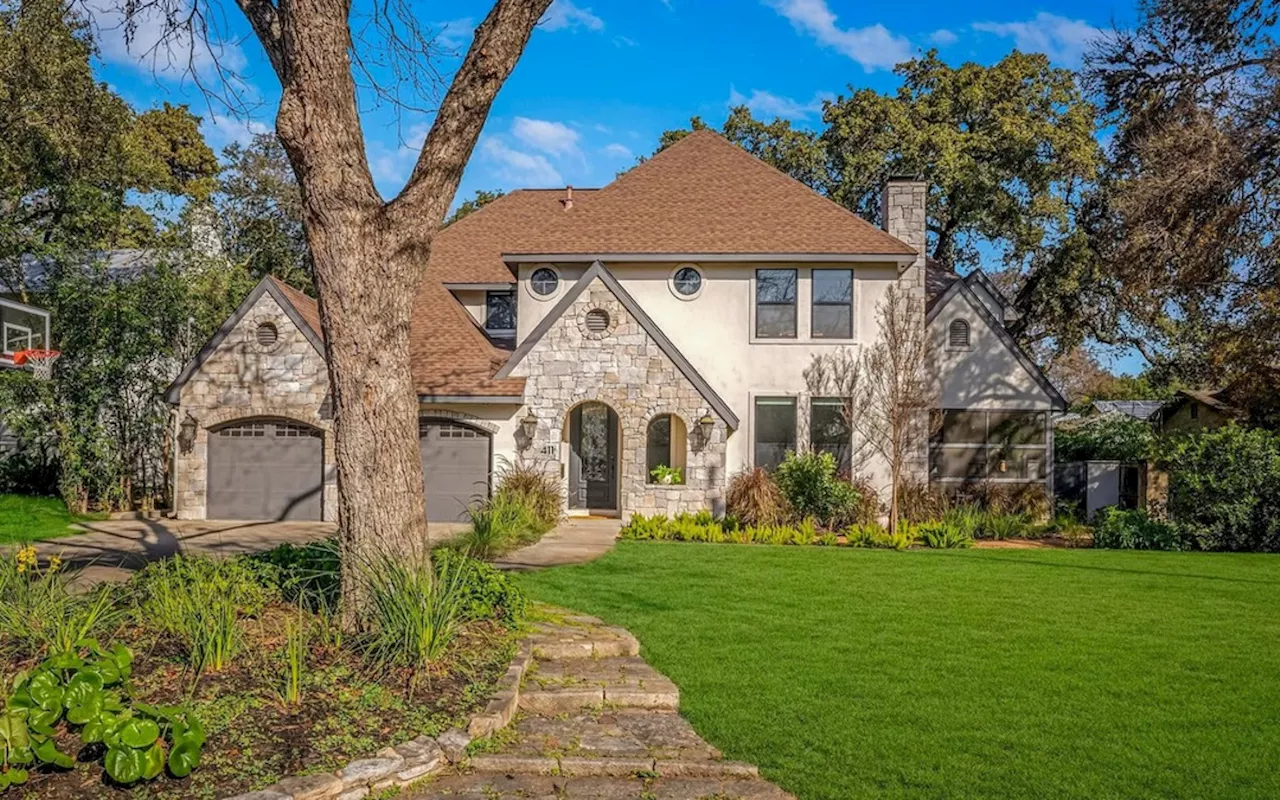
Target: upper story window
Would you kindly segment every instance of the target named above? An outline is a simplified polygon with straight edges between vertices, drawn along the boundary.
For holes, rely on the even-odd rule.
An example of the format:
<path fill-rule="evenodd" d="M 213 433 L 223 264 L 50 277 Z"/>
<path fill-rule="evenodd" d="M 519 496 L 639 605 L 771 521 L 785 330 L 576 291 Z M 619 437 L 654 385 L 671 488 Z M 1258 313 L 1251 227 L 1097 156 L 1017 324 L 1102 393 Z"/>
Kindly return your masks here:
<path fill-rule="evenodd" d="M 960 319 L 956 319 L 950 323 L 948 330 L 948 349 L 968 349 L 970 346 L 970 325 L 966 320 Z"/>
<path fill-rule="evenodd" d="M 486 295 L 486 306 L 485 329 L 491 336 L 502 338 L 514 338 L 516 326 L 516 306 L 514 293 L 509 291 L 488 291 Z"/>
<path fill-rule="evenodd" d="M 543 297 L 551 296 L 557 289 L 559 282 L 559 275 L 552 267 L 541 267 L 533 271 L 530 280 L 530 285 L 534 294 Z"/>
<path fill-rule="evenodd" d="M 797 269 L 761 269 L 756 271 L 756 304 L 755 335 L 759 338 L 797 338 Z"/>
<path fill-rule="evenodd" d="M 813 295 L 812 299 L 811 338 L 851 339 L 853 335 L 853 314 L 852 295 L 853 273 L 848 269 L 813 269 L 812 274 Z"/>

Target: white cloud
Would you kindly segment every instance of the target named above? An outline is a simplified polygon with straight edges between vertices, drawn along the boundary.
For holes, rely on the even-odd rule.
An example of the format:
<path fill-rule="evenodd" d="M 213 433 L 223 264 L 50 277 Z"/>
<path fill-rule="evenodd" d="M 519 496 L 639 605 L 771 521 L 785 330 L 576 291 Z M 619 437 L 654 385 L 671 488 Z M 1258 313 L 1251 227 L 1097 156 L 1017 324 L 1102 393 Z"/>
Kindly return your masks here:
<path fill-rule="evenodd" d="M 810 115 L 821 113 L 823 101 L 834 98 L 832 94 L 823 92 L 816 93 L 808 103 L 802 103 L 792 98 L 778 95 L 762 90 L 752 89 L 750 96 L 744 95 L 731 86 L 728 101 L 730 107 L 745 105 L 756 115 L 796 120 L 808 119 Z"/>
<path fill-rule="evenodd" d="M 368 142 L 367 148 L 370 171 L 376 183 L 389 192 L 398 191 L 408 180 L 431 125 L 426 122 L 419 122 L 409 126 L 398 139 L 390 144 L 379 141 Z"/>
<path fill-rule="evenodd" d="M 591 31 L 599 31 L 605 27 L 603 20 L 592 13 L 592 9 L 579 7 L 570 0 L 555 0 L 539 23 L 542 28 L 548 31 L 555 31 L 564 29 L 575 30 L 581 27 Z"/>
<path fill-rule="evenodd" d="M 958 36 L 953 32 L 947 29 L 940 29 L 933 32 L 929 38 L 930 42 L 941 47 L 945 47 L 955 44 L 958 40 Z"/>
<path fill-rule="evenodd" d="M 636 47 L 639 43 L 635 40 L 623 35 L 618 35 L 613 38 L 614 45 L 618 47 Z"/>
<path fill-rule="evenodd" d="M 1013 39 L 1016 47 L 1021 51 L 1043 53 L 1055 62 L 1067 65 L 1078 65 L 1082 61 L 1084 53 L 1091 41 L 1102 35 L 1102 30 L 1082 20 L 1073 20 L 1046 12 L 1040 12 L 1033 19 L 1022 22 L 979 22 L 972 25 L 975 30 Z"/>
<path fill-rule="evenodd" d="M 536 186 L 547 187 L 564 185 L 564 181 L 560 174 L 544 156 L 532 154 L 513 149 L 496 138 L 485 138 L 480 145 L 481 157 L 494 166 L 496 174 L 503 180 L 518 186 Z"/>
<path fill-rule="evenodd" d="M 201 127 L 206 138 L 216 151 L 232 143 L 246 144 L 257 134 L 270 132 L 272 127 L 250 118 L 215 113 L 203 118 Z"/>
<path fill-rule="evenodd" d="M 219 64 L 223 69 L 238 72 L 245 68 L 247 61 L 239 46 L 233 42 L 206 42 L 198 31 L 195 37 L 185 30 L 171 30 L 164 11 L 155 4 L 139 4 L 136 13 L 127 20 L 121 6 L 110 0 L 84 0 L 82 7 L 89 16 L 101 57 L 107 63 L 128 66 L 176 79 L 189 70 L 204 78 L 215 75 Z M 184 19 L 190 9 L 185 2 L 180 4 L 174 15 L 178 19 Z M 217 31 L 212 31 L 209 36 L 216 38 Z"/>
<path fill-rule="evenodd" d="M 563 123 L 522 117 L 515 117 L 512 127 L 512 134 L 523 144 L 536 150 L 558 157 L 579 155 L 579 133 Z"/>
<path fill-rule="evenodd" d="M 625 159 L 629 159 L 633 158 L 633 153 L 631 149 L 620 143 L 610 143 L 602 149 L 607 156 Z"/>
<path fill-rule="evenodd" d="M 826 0 L 763 0 L 791 23 L 796 29 L 813 37 L 822 45 L 837 50 L 861 65 L 868 73 L 877 69 L 890 69 L 898 63 L 908 60 L 913 53 L 908 39 L 893 34 L 880 23 L 862 28 L 842 28 L 837 25 L 836 15 L 829 9 Z"/>
<path fill-rule="evenodd" d="M 465 17 L 457 19 L 436 23 L 435 41 L 438 45 L 449 50 L 462 51 L 469 45 L 476 26 L 474 18 L 470 17 Z"/>

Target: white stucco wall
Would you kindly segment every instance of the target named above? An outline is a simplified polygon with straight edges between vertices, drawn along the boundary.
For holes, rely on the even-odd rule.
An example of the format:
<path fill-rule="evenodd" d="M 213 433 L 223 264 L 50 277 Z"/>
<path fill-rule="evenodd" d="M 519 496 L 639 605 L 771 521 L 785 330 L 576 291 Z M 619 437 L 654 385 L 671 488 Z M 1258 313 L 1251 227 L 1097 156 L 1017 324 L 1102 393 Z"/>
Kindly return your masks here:
<path fill-rule="evenodd" d="M 1022 364 L 1015 354 L 986 322 L 971 299 L 962 292 L 941 309 L 928 328 L 938 359 L 943 408 L 966 408 L 1052 410 L 1053 399 Z M 949 349 L 948 344 L 948 331 L 951 321 L 962 319 L 970 324 L 970 347 L 962 350 Z"/>
<path fill-rule="evenodd" d="M 876 307 L 890 285 L 898 279 L 898 267 L 891 263 L 729 263 L 707 262 L 695 264 L 703 274 L 703 287 L 694 299 L 681 298 L 671 289 L 670 279 L 678 265 L 673 263 L 612 263 L 605 266 L 737 415 L 742 425 L 728 440 L 726 467 L 731 473 L 752 465 L 753 411 L 756 396 L 797 396 L 800 419 L 808 413 L 804 372 L 816 354 L 869 342 L 877 335 Z M 768 268 L 797 268 L 797 339 L 758 339 L 754 338 L 755 271 Z M 813 339 L 809 338 L 812 291 L 812 269 L 853 269 L 854 338 L 847 340 Z M 522 343 L 591 264 L 554 264 L 561 277 L 556 293 L 540 298 L 529 288 L 529 277 L 540 265 L 520 265 L 519 277 L 517 341 Z"/>

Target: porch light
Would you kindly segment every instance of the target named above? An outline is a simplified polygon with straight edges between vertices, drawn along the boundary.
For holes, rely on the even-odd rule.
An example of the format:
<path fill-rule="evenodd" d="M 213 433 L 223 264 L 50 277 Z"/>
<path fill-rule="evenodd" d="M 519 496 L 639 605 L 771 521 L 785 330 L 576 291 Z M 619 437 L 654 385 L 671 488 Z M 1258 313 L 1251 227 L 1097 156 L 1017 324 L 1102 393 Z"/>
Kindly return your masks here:
<path fill-rule="evenodd" d="M 531 444 L 536 435 L 537 431 L 538 419 L 531 410 L 521 421 L 521 428 L 527 442 Z"/>
<path fill-rule="evenodd" d="M 178 443 L 183 453 L 190 453 L 194 445 L 198 427 L 198 422 L 188 411 L 179 426 Z"/>
<path fill-rule="evenodd" d="M 714 425 L 714 420 L 709 414 L 705 414 L 699 419 L 698 423 L 701 436 L 704 445 L 710 442 L 711 437 Z"/>

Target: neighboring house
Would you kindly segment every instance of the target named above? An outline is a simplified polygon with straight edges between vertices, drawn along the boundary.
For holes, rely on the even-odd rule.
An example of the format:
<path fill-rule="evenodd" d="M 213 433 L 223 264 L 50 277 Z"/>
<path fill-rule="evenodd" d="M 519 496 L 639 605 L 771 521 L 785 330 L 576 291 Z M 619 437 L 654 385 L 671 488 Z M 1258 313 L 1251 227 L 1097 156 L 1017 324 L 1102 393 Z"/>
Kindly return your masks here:
<path fill-rule="evenodd" d="M 1104 415 L 1114 413 L 1123 414 L 1141 421 L 1152 422 L 1158 422 L 1160 413 L 1165 405 L 1165 401 L 1157 400 L 1136 400 L 1128 401 L 1106 400 L 1099 400 L 1092 403 L 1086 416 Z"/>
<path fill-rule="evenodd" d="M 1231 421 L 1245 420 L 1247 414 L 1231 402 L 1229 389 L 1211 390 L 1181 390 L 1160 409 L 1159 428 L 1162 433 L 1222 427 Z"/>
<path fill-rule="evenodd" d="M 931 475 L 936 481 L 1050 481 L 1052 454 L 1050 415 L 1066 403 L 1004 329 L 1006 302 L 981 272 L 963 278 L 925 265 L 927 187 L 920 181 L 893 179 L 885 186 L 883 231 L 709 132 L 696 132 L 599 190 L 521 190 L 504 196 L 438 233 L 417 298 L 411 334 L 411 366 L 418 393 L 428 516 L 433 520 L 456 520 L 469 498 L 485 494 L 502 463 L 531 462 L 561 477 L 568 514 L 668 513 L 705 508 L 720 511 L 730 475 L 751 466 L 776 467 L 788 450 L 811 448 L 849 451 L 836 398 L 809 397 L 803 373 L 816 355 L 838 347 L 863 347 L 878 337 L 877 305 L 890 285 L 901 284 L 928 306 L 921 319 L 937 346 L 945 425 L 934 443 Z M 260 284 L 174 383 L 166 397 L 176 408 L 176 514 L 184 518 L 336 518 L 331 404 L 316 302 L 271 278 Z M 657 465 L 681 468 L 683 483 L 662 486 L 650 476 Z M 879 475 L 882 463 L 859 467 Z"/>

